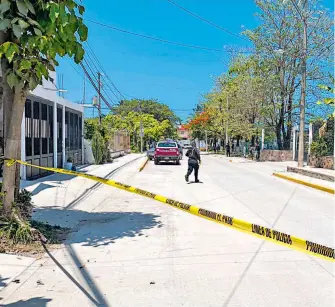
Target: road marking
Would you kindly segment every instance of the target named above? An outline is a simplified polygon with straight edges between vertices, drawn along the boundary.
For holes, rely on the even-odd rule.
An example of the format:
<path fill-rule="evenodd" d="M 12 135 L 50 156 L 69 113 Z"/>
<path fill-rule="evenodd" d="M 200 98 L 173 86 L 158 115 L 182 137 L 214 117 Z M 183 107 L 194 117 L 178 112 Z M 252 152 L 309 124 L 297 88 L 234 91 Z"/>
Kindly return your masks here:
<path fill-rule="evenodd" d="M 20 160 L 6 159 L 8 166 L 13 165 L 16 163 L 50 171 L 82 177 L 106 184 L 129 192 L 141 195 L 148 198 L 156 200 L 183 211 L 220 224 L 224 226 L 233 228 L 242 232 L 265 239 L 274 243 L 288 247 L 298 251 L 302 252 L 334 262 L 335 258 L 335 254 L 334 248 L 329 247 L 310 241 L 302 239 L 280 231 L 256 224 L 255 224 L 229 216 L 174 200 L 161 195 L 157 194 L 116 181 L 99 177 L 94 175 L 56 168 L 37 166 Z"/>
<path fill-rule="evenodd" d="M 149 159 L 150 158 L 146 157 L 145 161 L 142 163 L 139 169 L 139 173 L 140 172 L 144 169 L 147 164 L 149 160 Z"/>
<path fill-rule="evenodd" d="M 291 181 L 296 183 L 310 187 L 316 189 L 332 194 L 335 194 L 335 190 L 331 188 L 312 183 L 286 175 L 279 173 L 273 173 L 273 177 L 274 176 Z"/>

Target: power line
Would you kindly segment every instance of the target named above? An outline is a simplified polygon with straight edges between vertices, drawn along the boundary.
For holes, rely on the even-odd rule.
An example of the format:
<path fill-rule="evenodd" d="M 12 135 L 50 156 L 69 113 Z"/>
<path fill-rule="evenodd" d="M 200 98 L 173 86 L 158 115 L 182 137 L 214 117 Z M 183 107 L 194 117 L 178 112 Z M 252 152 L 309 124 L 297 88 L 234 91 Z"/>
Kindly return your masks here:
<path fill-rule="evenodd" d="M 82 68 L 85 74 L 89 80 L 92 85 L 99 94 L 99 90 L 97 86 L 94 82 L 91 76 L 88 72 L 84 65 L 81 62 L 80 65 Z M 109 108 L 111 110 L 113 109 L 112 105 L 108 102 L 106 98 L 100 93 L 100 96 L 101 98 L 106 104 Z M 115 106 L 115 103 L 114 104 Z"/>
<path fill-rule="evenodd" d="M 238 38 L 241 39 L 248 41 L 249 40 L 245 38 L 222 27 L 200 16 L 192 12 L 187 9 L 176 3 L 171 0 L 166 0 L 169 2 L 173 5 L 179 8 L 189 14 L 201 20 L 206 23 L 211 25 L 219 29 L 220 30 Z"/>
<path fill-rule="evenodd" d="M 90 54 L 85 48 L 85 54 L 87 54 L 88 58 L 84 59 L 85 62 L 86 60 L 87 66 L 88 64 L 91 71 L 91 73 L 95 76 L 95 72 L 93 72 L 91 66 L 89 65 L 92 64 L 92 67 L 93 65 L 97 73 L 99 70 L 99 69 L 95 63 L 94 59 L 93 61 Z M 117 100 L 119 100 L 119 99 L 115 93 L 111 89 L 108 85 L 107 83 L 106 85 L 110 90 L 113 95 L 114 95 Z M 95 77 L 96 81 L 98 81 L 96 77 Z M 90 59 L 90 63 L 89 62 Z M 101 66 L 100 67 L 101 69 Z M 104 72 L 105 74 L 105 71 Z"/>
<path fill-rule="evenodd" d="M 213 51 L 219 52 L 223 52 L 225 50 L 212 48 L 186 44 L 167 40 L 158 38 L 129 31 L 115 27 L 101 23 L 99 22 L 86 19 L 86 21 L 105 27 L 114 30 L 124 33 L 140 37 L 157 41 L 164 43 L 185 47 L 202 50 Z"/>
<path fill-rule="evenodd" d="M 73 65 L 71 61 L 69 61 L 69 62 L 71 66 L 77 73 L 79 75 L 82 77 L 84 77 L 82 75 L 77 68 Z"/>
<path fill-rule="evenodd" d="M 116 86 L 112 80 L 110 78 L 104 69 L 101 63 L 97 57 L 89 43 L 88 41 L 87 44 L 87 45 L 96 61 L 101 70 L 105 75 L 115 90 L 125 99 L 126 99 L 125 97 Z M 110 90 L 112 91 L 111 88 Z"/>
<path fill-rule="evenodd" d="M 93 50 L 87 42 L 87 44 L 90 50 L 90 52 L 89 51 L 85 49 L 85 51 L 91 61 L 91 62 L 95 68 L 97 72 L 100 70 L 106 75 L 107 75 L 105 71 L 100 63 L 98 59 L 94 53 Z M 118 101 L 119 99 L 119 98 L 109 86 L 106 81 L 106 85 L 107 87 L 115 97 Z M 90 53 L 91 52 L 92 53 L 92 57 L 95 58 L 92 60 Z M 103 75 L 101 75 L 101 76 L 104 80 Z M 95 63 L 96 61 L 97 65 Z M 98 64 L 99 68 L 97 66 Z"/>

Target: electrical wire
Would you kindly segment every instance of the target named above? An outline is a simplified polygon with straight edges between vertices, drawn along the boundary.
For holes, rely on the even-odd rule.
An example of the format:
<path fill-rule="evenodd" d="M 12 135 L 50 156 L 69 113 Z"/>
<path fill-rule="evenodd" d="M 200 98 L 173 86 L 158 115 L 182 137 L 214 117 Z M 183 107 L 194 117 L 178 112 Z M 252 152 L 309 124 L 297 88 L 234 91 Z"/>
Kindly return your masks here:
<path fill-rule="evenodd" d="M 109 108 L 111 110 L 113 110 L 113 108 L 112 106 L 103 95 L 102 95 L 91 76 L 88 72 L 85 66 L 83 65 L 85 64 L 80 63 L 80 65 L 82 68 L 85 74 L 89 80 L 92 85 L 95 89 L 100 95 L 100 97 L 105 103 Z M 114 103 L 113 103 L 114 105 L 116 104 Z"/>
<path fill-rule="evenodd" d="M 89 49 L 96 61 L 102 72 L 104 73 L 108 80 L 116 91 L 120 94 L 120 96 L 126 99 L 125 97 L 116 86 L 104 69 L 101 63 L 96 55 L 93 50 L 88 41 L 87 43 L 86 43 Z M 112 91 L 111 88 L 110 90 Z"/>
<path fill-rule="evenodd" d="M 183 47 L 191 48 L 195 49 L 211 51 L 221 52 L 225 51 L 222 49 L 218 49 L 193 45 L 176 42 L 158 38 L 129 31 L 115 27 L 108 25 L 95 21 L 87 19 L 85 19 L 86 21 L 105 27 L 113 30 L 132 35 L 152 40 L 158 41 L 164 43 L 175 45 Z M 250 53 L 248 52 L 242 52 L 245 53 Z"/>
<path fill-rule="evenodd" d="M 245 38 L 224 28 L 202 17 L 192 12 L 178 4 L 171 0 L 166 0 L 169 2 L 173 5 L 184 11 L 190 15 L 196 17 L 196 18 L 201 20 L 206 23 L 211 25 L 220 30 L 238 38 L 241 39 L 248 41 L 249 40 Z"/>

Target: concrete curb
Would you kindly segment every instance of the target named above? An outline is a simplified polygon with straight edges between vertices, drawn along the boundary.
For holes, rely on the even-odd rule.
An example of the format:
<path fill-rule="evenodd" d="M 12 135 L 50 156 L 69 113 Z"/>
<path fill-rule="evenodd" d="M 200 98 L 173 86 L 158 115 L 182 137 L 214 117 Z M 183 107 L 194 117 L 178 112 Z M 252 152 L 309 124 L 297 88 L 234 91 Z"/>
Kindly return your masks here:
<path fill-rule="evenodd" d="M 323 186 L 298 179 L 282 174 L 278 173 L 273 173 L 273 177 L 274 176 L 291 181 L 299 184 L 303 185 L 319 190 L 332 194 L 335 194 L 335 190 L 334 189 Z"/>
<path fill-rule="evenodd" d="M 144 169 L 147 164 L 149 160 L 149 159 L 147 156 L 144 162 L 143 162 L 139 168 L 139 172 L 140 172 Z"/>

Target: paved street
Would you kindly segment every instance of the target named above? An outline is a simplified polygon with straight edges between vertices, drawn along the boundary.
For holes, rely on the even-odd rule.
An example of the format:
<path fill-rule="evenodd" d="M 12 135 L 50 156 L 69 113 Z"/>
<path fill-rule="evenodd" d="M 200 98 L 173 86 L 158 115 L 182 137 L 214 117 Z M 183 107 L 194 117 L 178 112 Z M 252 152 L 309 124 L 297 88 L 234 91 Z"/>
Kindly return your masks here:
<path fill-rule="evenodd" d="M 138 306 L 187 306 L 192 307 L 215 306 L 331 306 L 334 301 L 334 264 L 239 232 L 177 210 L 155 201 L 107 186 L 100 186 L 90 190 L 93 184 L 82 178 L 72 178 L 62 182 L 62 175 L 47 189 L 42 189 L 33 197 L 37 207 L 34 218 L 74 228 L 65 246 L 53 253 L 51 259 L 47 255 L 30 265 L 20 276 L 20 284 L 12 284 L 0 292 L 1 304 L 8 306 L 115 306 L 119 307 Z M 113 175 L 113 179 L 181 201 L 273 228 L 329 246 L 334 246 L 334 196 L 271 176 L 271 172 L 283 170 L 284 166 L 279 163 L 258 163 L 240 160 L 229 160 L 222 156 L 204 156 L 200 171 L 200 178 L 203 184 L 185 183 L 184 177 L 187 161 L 183 160 L 181 166 L 171 165 L 155 165 L 151 161 L 140 174 L 138 168 L 142 160 L 137 160 Z M 99 169 L 95 174 L 104 175 L 110 172 L 107 165 Z M 89 188 L 89 193 L 82 195 Z"/>

